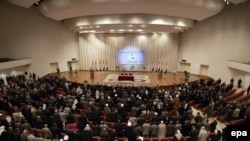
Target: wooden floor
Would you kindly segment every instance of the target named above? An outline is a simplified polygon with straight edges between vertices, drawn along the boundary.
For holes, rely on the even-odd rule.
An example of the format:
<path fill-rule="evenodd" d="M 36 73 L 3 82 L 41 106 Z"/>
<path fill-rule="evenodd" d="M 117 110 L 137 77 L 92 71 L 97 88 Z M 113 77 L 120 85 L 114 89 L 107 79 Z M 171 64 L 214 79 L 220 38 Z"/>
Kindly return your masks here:
<path fill-rule="evenodd" d="M 146 75 L 149 77 L 150 81 L 150 83 L 130 82 L 116 81 L 118 82 L 104 82 L 105 78 L 110 74 L 116 74 L 118 75 L 125 72 L 115 71 L 95 71 L 94 74 L 94 79 L 91 79 L 90 75 L 90 71 L 79 71 L 78 73 L 62 72 L 59 74 L 55 73 L 51 75 L 56 75 L 61 77 L 65 77 L 67 80 L 81 84 L 86 80 L 90 84 L 102 84 L 114 86 L 115 85 L 137 86 L 157 86 L 157 85 L 161 87 L 167 86 L 171 86 L 175 84 L 178 84 L 185 83 L 185 78 L 184 73 L 180 72 L 178 72 L 175 76 L 171 73 L 165 73 L 167 74 L 162 73 L 162 75 L 160 78 L 159 73 L 155 72 L 128 72 L 136 75 Z M 189 78 L 189 81 L 195 81 L 205 77 L 199 77 L 201 76 L 191 74 Z"/>

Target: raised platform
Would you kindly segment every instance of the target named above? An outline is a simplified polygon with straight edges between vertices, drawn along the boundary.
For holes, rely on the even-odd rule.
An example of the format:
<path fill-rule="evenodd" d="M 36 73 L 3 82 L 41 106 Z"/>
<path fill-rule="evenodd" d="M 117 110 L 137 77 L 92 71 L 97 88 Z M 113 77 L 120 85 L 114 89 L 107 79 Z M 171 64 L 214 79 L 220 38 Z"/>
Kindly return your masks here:
<path fill-rule="evenodd" d="M 75 82 L 82 84 L 85 80 L 90 84 L 98 84 L 113 85 L 113 86 L 117 85 L 121 85 L 140 86 L 157 86 L 157 85 L 161 87 L 170 86 L 177 84 L 185 83 L 185 78 L 184 73 L 180 72 L 178 72 L 175 76 L 171 73 L 162 73 L 162 77 L 159 77 L 159 73 L 153 72 L 129 72 L 127 73 L 131 73 L 135 76 L 147 76 L 149 81 L 146 83 L 142 81 L 111 81 L 107 80 L 108 76 L 117 76 L 121 74 L 121 72 L 119 71 L 96 71 L 94 72 L 95 78 L 91 79 L 89 71 L 80 71 L 77 73 L 61 72 L 60 75 L 55 73 L 50 75 L 56 75 L 61 77 L 65 77 L 67 80 Z M 191 74 L 189 78 L 189 81 L 195 81 L 201 79 L 206 79 L 206 77 L 197 75 Z"/>

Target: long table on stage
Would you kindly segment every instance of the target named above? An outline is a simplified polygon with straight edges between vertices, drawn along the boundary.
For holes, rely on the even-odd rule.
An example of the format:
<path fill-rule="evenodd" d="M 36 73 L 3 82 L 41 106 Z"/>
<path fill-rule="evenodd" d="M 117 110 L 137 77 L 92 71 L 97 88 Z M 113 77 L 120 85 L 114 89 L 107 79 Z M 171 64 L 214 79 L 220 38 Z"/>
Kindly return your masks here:
<path fill-rule="evenodd" d="M 118 81 L 134 81 L 134 76 L 131 74 L 122 74 L 118 76 Z"/>

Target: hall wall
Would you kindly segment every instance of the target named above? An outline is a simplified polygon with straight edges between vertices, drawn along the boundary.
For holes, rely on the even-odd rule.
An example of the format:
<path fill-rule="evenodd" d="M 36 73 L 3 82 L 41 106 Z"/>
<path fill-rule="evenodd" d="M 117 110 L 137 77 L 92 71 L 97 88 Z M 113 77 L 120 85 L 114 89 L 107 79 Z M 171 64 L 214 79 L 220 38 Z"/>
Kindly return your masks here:
<path fill-rule="evenodd" d="M 194 27 L 194 28 L 188 31 L 181 34 L 180 39 L 178 57 L 179 61 L 185 59 L 191 64 L 191 68 L 190 72 L 195 74 L 199 74 L 201 64 L 208 65 L 209 67 L 208 75 L 216 79 L 220 78 L 228 83 L 232 77 L 237 81 L 241 77 L 243 81 L 243 86 L 246 88 L 250 83 L 250 73 L 245 71 L 230 68 L 228 65 L 229 60 L 232 60 L 240 62 L 250 62 L 250 46 L 249 48 L 250 42 L 249 38 L 250 28 L 250 20 L 249 16 L 250 10 L 250 1 L 246 2 L 238 5 L 231 4 L 225 7 L 222 12 L 201 22 L 197 22 Z"/>

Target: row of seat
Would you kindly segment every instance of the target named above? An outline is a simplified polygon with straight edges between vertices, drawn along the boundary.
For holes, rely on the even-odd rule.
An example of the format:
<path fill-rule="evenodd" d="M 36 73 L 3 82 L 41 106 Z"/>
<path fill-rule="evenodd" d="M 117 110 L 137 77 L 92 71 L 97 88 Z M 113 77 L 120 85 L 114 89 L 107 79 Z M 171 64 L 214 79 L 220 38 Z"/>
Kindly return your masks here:
<path fill-rule="evenodd" d="M 175 141 L 174 137 L 168 137 L 164 138 L 143 138 L 143 141 L 170 141 Z M 189 141 L 190 140 L 190 136 L 185 136 L 181 138 L 181 141 Z M 101 137 L 97 136 L 94 136 L 93 139 L 93 141 L 102 141 Z M 128 139 L 126 138 L 118 138 L 117 141 L 128 141 Z M 137 138 L 137 140 L 135 141 L 142 141 L 141 139 Z"/>
<path fill-rule="evenodd" d="M 245 91 L 246 90 L 240 90 L 239 92 L 235 93 L 228 97 L 223 98 L 223 100 L 229 102 L 230 101 L 234 101 L 244 95 Z"/>

